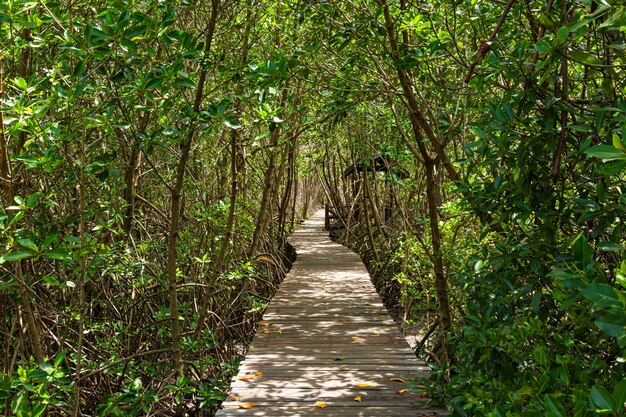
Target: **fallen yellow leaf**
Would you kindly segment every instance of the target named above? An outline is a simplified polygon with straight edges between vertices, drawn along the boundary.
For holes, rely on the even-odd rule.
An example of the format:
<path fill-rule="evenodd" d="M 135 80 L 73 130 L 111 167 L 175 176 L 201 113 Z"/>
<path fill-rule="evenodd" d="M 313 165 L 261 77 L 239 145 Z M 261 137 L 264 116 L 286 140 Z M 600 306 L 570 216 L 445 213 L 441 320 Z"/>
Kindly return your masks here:
<path fill-rule="evenodd" d="M 395 392 L 399 395 L 404 395 L 404 394 L 407 390 L 405 389 L 401 389 L 403 390 L 398 390 Z"/>
<path fill-rule="evenodd" d="M 237 380 L 246 381 L 250 381 L 254 379 L 253 377 L 238 377 Z"/>
<path fill-rule="evenodd" d="M 259 376 L 263 374 L 263 372 L 259 371 L 258 371 L 254 373 L 255 376 Z"/>
<path fill-rule="evenodd" d="M 328 406 L 323 402 L 319 401 L 315 403 L 315 406 L 319 408 L 325 408 Z"/>
<path fill-rule="evenodd" d="M 362 401 L 362 397 L 360 396 L 356 396 L 354 399 L 354 401 L 360 402 Z"/>
<path fill-rule="evenodd" d="M 272 324 L 266 321 L 261 321 L 260 324 L 262 326 L 269 326 Z"/>
<path fill-rule="evenodd" d="M 254 407 L 256 405 L 253 403 L 250 403 L 246 404 L 239 404 L 239 408 L 242 409 L 250 409 Z"/>
<path fill-rule="evenodd" d="M 236 401 L 237 400 L 236 396 L 232 395 L 231 397 L 231 401 Z"/>
<path fill-rule="evenodd" d="M 352 340 L 356 342 L 361 342 L 365 341 L 365 339 L 360 337 L 352 337 Z"/>
<path fill-rule="evenodd" d="M 405 383 L 406 381 L 400 378 L 394 377 L 393 378 L 389 378 L 390 381 L 396 381 L 400 382 Z"/>
<path fill-rule="evenodd" d="M 369 383 L 358 383 L 360 384 L 356 384 L 356 386 L 364 388 L 366 387 L 370 387 L 373 385 Z"/>

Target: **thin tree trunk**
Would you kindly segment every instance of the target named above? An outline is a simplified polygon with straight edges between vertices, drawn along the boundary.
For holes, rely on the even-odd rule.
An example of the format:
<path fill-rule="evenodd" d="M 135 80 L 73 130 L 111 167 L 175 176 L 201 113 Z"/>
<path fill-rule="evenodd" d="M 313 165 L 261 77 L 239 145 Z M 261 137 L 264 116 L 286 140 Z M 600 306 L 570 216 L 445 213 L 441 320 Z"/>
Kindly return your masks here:
<path fill-rule="evenodd" d="M 130 145 L 131 147 L 125 173 L 125 182 L 124 197 L 126 204 L 126 210 L 124 216 L 124 222 L 123 229 L 129 239 L 130 237 L 133 224 L 135 209 L 135 203 L 137 194 L 136 189 L 139 174 L 139 170 L 141 159 L 141 140 L 139 135 L 133 129 L 133 138 Z M 138 132 L 144 132 L 149 122 L 149 113 L 146 111 L 140 119 L 138 127 Z"/>
<path fill-rule="evenodd" d="M 167 259 L 166 274 L 168 283 L 170 316 L 171 322 L 171 343 L 173 366 L 178 373 L 182 373 L 182 354 L 180 344 L 180 332 L 179 311 L 177 292 L 177 277 L 178 259 L 177 243 L 179 231 L 181 212 L 181 198 L 187 162 L 191 151 L 196 130 L 195 126 L 191 126 L 187 137 L 180 142 L 181 150 L 180 160 L 177 167 L 174 186 L 170 188 L 171 202 L 169 225 L 170 229 L 167 244 Z M 212 9 L 205 42 L 205 55 L 210 52 L 218 14 L 219 0 L 212 0 Z M 206 68 L 201 69 L 193 107 L 195 114 L 199 111 L 202 102 L 204 86 L 208 72 Z"/>
<path fill-rule="evenodd" d="M 138 168 L 141 157 L 141 152 L 138 144 L 133 141 L 131 152 L 125 174 L 125 184 L 124 197 L 126 204 L 126 210 L 124 216 L 124 223 L 123 228 L 126 235 L 130 237 L 134 218 L 136 194 L 136 184 L 138 172 Z"/>
<path fill-rule="evenodd" d="M 383 226 L 383 223 L 378 206 L 375 200 L 370 182 L 369 175 L 364 175 L 364 179 L 365 193 L 368 200 L 369 200 L 373 215 L 374 215 L 374 220 L 379 231 L 386 238 L 388 238 L 388 235 L 386 231 Z"/>
<path fill-rule="evenodd" d="M 447 329 L 452 325 L 449 301 L 448 284 L 444 268 L 444 262 L 442 254 L 442 236 L 439 227 L 439 219 L 437 203 L 440 190 L 436 179 L 435 166 L 434 162 L 430 161 L 425 164 L 426 178 L 426 189 L 431 235 L 431 242 L 435 275 L 435 288 L 440 310 L 441 325 L 443 329 Z"/>
<path fill-rule="evenodd" d="M 36 315 L 28 295 L 29 291 L 24 276 L 22 264 L 23 261 L 17 261 L 15 267 L 15 273 L 19 282 L 18 287 L 18 292 L 23 312 L 25 319 L 33 356 L 38 363 L 44 362 L 45 352 L 36 319 Z"/>
<path fill-rule="evenodd" d="M 249 258 L 255 258 L 260 243 L 261 237 L 265 230 L 267 213 L 269 210 L 270 198 L 270 194 L 273 187 L 273 180 L 275 168 L 275 148 L 277 145 L 279 132 L 278 127 L 271 135 L 271 147 L 268 167 L 266 173 L 266 180 L 259 209 L 259 214 L 250 249 L 248 253 Z"/>
<path fill-rule="evenodd" d="M 290 212 L 290 230 L 293 232 L 295 224 L 296 211 L 298 196 L 300 193 L 299 173 L 296 170 L 296 160 L 297 156 L 295 154 L 296 151 L 294 149 L 294 157 L 292 163 L 292 168 L 294 180 Z"/>
<path fill-rule="evenodd" d="M 295 134 L 288 143 L 287 168 L 287 179 L 286 184 L 280 204 L 279 215 L 278 214 L 279 222 L 280 241 L 283 242 L 285 238 L 287 217 L 287 211 L 292 194 L 292 190 L 294 179 L 294 160 L 296 141 Z"/>
<path fill-rule="evenodd" d="M 23 261 L 17 261 L 15 264 L 15 275 L 18 281 L 18 293 L 21 306 L 26 323 L 27 333 L 29 338 L 33 356 L 37 362 L 42 362 L 45 356 L 45 352 L 36 318 L 36 311 L 32 304 L 28 295 L 29 291 L 28 284 L 25 279 L 23 271 Z M 15 195 L 15 187 L 9 159 L 8 141 L 5 133 L 4 126 L 3 113 L 0 112 L 0 180 L 2 183 L 2 191 L 4 195 L 4 202 L 7 206 L 13 204 L 13 199 Z M 3 67 L 2 60 L 0 60 L 0 98 L 3 97 L 4 90 Z M 30 48 L 27 48 L 28 53 L 23 56 L 23 66 L 22 71 L 26 71 L 30 52 Z M 20 139 L 16 153 L 20 152 L 24 142 L 25 138 Z"/>
<path fill-rule="evenodd" d="M 365 220 L 366 226 L 366 230 L 368 238 L 371 248 L 374 262 L 379 260 L 378 252 L 372 232 L 371 227 L 369 215 L 368 205 L 368 201 L 366 195 L 366 191 L 362 195 L 362 199 L 363 215 Z M 368 176 L 367 169 L 364 169 L 362 173 L 363 177 Z"/>
<path fill-rule="evenodd" d="M 82 254 L 80 257 L 80 271 L 77 281 L 77 287 L 79 295 L 78 304 L 78 339 L 76 353 L 76 367 L 75 374 L 78 378 L 82 370 L 83 357 L 84 331 L 85 297 L 85 286 L 86 260 Z M 85 229 L 85 219 L 84 215 L 85 211 L 85 177 L 84 173 L 85 165 L 85 146 L 86 132 L 83 130 L 80 146 L 80 164 L 79 197 L 79 208 L 80 212 L 79 227 L 79 234 L 81 241 L 81 246 L 84 248 L 86 244 Z M 80 414 L 80 384 L 75 382 L 74 389 L 74 403 L 73 416 L 78 417 Z"/>
<path fill-rule="evenodd" d="M 407 104 L 414 138 L 425 167 L 427 183 L 427 199 L 434 267 L 436 291 L 440 310 L 441 326 L 443 330 L 447 330 L 451 325 L 451 317 L 448 293 L 448 283 L 444 268 L 441 248 L 442 238 L 439 226 L 439 216 L 437 204 L 439 191 L 436 179 L 435 166 L 436 162 L 422 139 L 424 132 L 434 147 L 434 151 L 447 169 L 450 177 L 454 180 L 460 179 L 458 174 L 449 161 L 441 143 L 430 125 L 421 111 L 413 90 L 413 86 L 407 71 L 397 68 L 397 73 Z M 394 32 L 394 23 L 391 17 L 387 0 L 383 1 L 385 24 L 392 52 L 392 58 L 399 59 L 400 55 L 396 38 Z"/>
<path fill-rule="evenodd" d="M 238 182 L 238 173 L 236 157 L 238 144 L 238 130 L 232 130 L 231 133 L 231 183 L 229 212 L 225 232 L 221 242 L 218 254 L 213 263 L 210 281 L 208 285 L 209 292 L 213 290 L 217 281 L 217 278 L 221 272 L 222 267 L 225 259 L 227 247 L 230 245 L 234 224 L 239 189 Z M 209 293 L 204 295 L 199 313 L 198 325 L 195 332 L 196 337 L 202 332 L 205 323 L 208 316 L 208 310 L 211 294 Z"/>
<path fill-rule="evenodd" d="M 259 210 L 259 214 L 250 249 L 248 253 L 249 258 L 254 258 L 258 250 L 262 236 L 269 222 L 267 213 L 271 210 L 271 204 L 272 192 L 274 189 L 274 178 L 276 167 L 276 150 L 281 130 L 279 126 L 276 126 L 275 130 L 270 133 L 270 151 L 269 162 L 265 177 L 266 181 L 263 192 Z M 288 86 L 284 86 L 281 99 L 279 106 L 282 107 L 286 101 L 288 96 Z"/>

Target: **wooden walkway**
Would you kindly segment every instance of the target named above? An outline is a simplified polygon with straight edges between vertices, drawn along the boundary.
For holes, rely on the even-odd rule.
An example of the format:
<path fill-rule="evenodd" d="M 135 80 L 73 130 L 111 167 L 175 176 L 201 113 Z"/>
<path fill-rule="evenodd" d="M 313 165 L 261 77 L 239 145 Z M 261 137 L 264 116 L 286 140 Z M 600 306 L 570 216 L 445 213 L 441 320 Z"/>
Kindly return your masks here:
<path fill-rule="evenodd" d="M 404 381 L 428 373 L 428 367 L 416 357 L 383 306 L 358 255 L 346 248 L 330 241 L 324 228 L 324 211 L 319 211 L 290 238 L 297 251 L 297 260 L 267 309 L 247 355 L 232 383 L 232 390 L 217 416 L 415 416 L 447 415 L 444 411 L 423 408 L 426 400 L 410 390 Z"/>

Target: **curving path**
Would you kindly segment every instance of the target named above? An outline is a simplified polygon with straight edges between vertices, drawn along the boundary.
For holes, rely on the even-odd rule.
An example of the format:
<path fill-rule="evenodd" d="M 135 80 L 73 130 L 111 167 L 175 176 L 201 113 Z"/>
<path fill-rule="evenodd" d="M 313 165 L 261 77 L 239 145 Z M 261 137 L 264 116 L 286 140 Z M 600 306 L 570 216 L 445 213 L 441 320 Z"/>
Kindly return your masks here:
<path fill-rule="evenodd" d="M 426 400 L 411 391 L 403 381 L 422 375 L 430 370 L 425 363 L 418 360 L 382 304 L 358 255 L 346 248 L 329 240 L 328 235 L 324 230 L 324 211 L 320 210 L 290 238 L 297 251 L 297 260 L 267 309 L 257 333 L 236 377 L 232 381 L 232 390 L 217 417 L 234 416 L 421 416 L 446 415 L 444 411 L 423 408 Z"/>

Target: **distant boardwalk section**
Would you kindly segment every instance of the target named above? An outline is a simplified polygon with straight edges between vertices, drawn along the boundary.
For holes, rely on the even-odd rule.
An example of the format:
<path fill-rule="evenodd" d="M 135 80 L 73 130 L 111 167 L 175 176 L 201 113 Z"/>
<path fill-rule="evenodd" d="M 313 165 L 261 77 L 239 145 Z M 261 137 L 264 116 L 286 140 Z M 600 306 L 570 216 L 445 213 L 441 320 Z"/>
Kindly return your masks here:
<path fill-rule="evenodd" d="M 237 376 L 232 380 L 232 390 L 217 416 L 365 416 L 432 416 L 447 415 L 444 411 L 425 408 L 426 400 L 411 391 L 405 381 L 428 373 L 428 367 L 417 359 L 383 306 L 358 255 L 348 249 L 329 240 L 324 230 L 324 211 L 319 211 L 296 232 L 291 240 L 297 251 L 297 260 L 266 311 L 258 331 Z"/>

